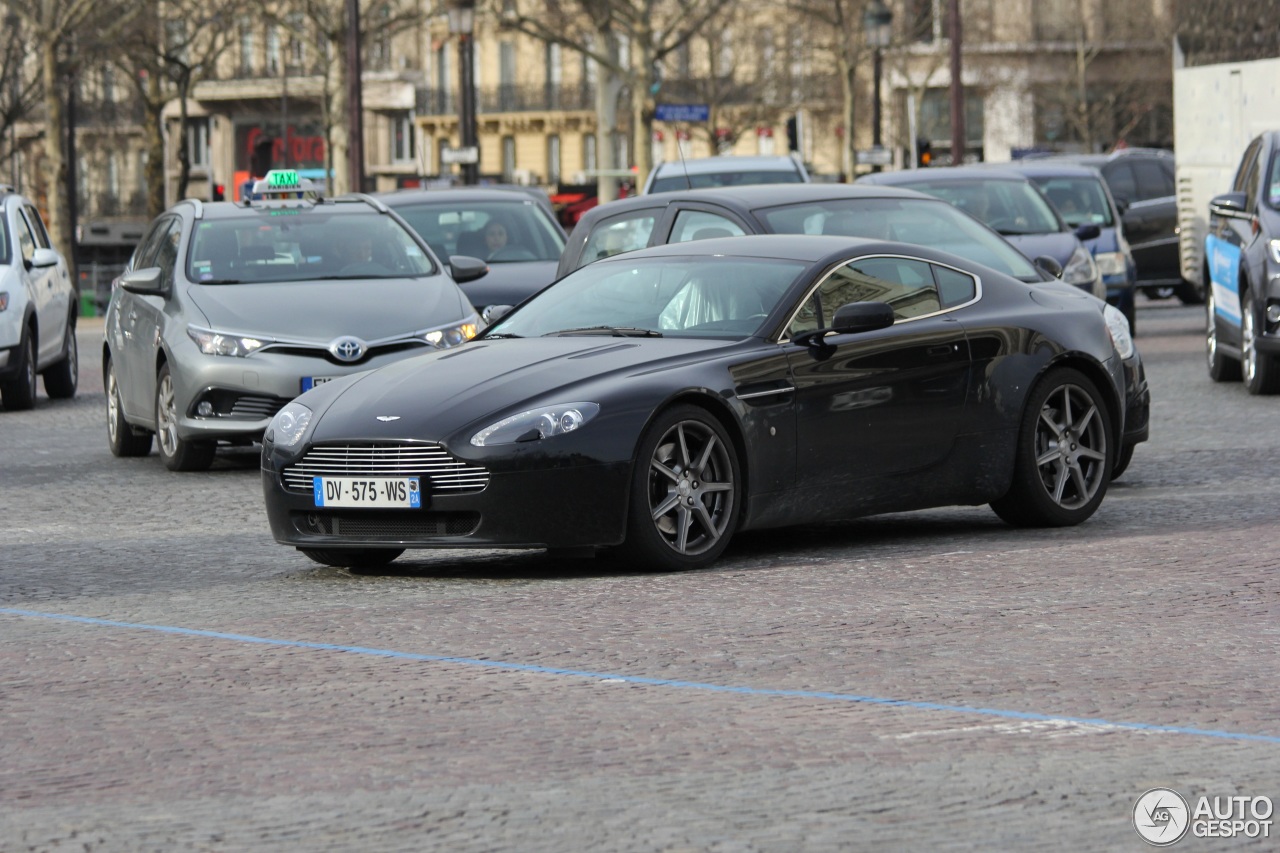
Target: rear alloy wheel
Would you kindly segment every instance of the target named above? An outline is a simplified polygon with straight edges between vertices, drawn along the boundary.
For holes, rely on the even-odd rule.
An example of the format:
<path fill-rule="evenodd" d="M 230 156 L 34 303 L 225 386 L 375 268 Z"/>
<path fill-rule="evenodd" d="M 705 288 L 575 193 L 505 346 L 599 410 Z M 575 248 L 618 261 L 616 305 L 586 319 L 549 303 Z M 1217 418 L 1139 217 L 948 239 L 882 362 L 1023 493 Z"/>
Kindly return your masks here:
<path fill-rule="evenodd" d="M 1043 377 L 1031 394 L 1017 438 L 1013 482 L 1008 493 L 990 505 L 1002 519 L 1017 526 L 1055 527 L 1080 524 L 1094 513 L 1104 497 L 1115 465 L 1108 412 L 1103 399 L 1091 380 L 1075 369 L 1058 369 Z"/>
<path fill-rule="evenodd" d="M 125 419 L 113 362 L 108 359 L 105 371 L 105 389 L 107 405 L 107 421 L 109 446 L 113 454 L 118 457 L 135 457 L 147 455 L 151 451 L 152 437 L 150 433 L 136 433 Z"/>
<path fill-rule="evenodd" d="M 377 568 L 389 564 L 403 553 L 405 549 L 387 548 L 340 549 L 303 549 L 298 549 L 308 558 L 323 565 L 336 567 L 365 568 Z"/>
<path fill-rule="evenodd" d="M 1243 380 L 1250 394 L 1259 395 L 1271 395 L 1280 391 L 1280 365 L 1273 354 L 1258 352 L 1257 347 L 1257 322 L 1258 312 L 1252 291 L 1247 291 L 1242 301 L 1242 359 L 1241 366 Z"/>
<path fill-rule="evenodd" d="M 708 566 L 721 555 L 736 530 L 739 518 L 742 490 L 736 451 L 724 427 L 713 415 L 699 407 L 684 404 L 662 412 L 645 433 L 639 445 L 633 477 L 626 544 L 629 559 L 643 568 L 662 570 L 686 570 Z"/>
<path fill-rule="evenodd" d="M 74 317 L 67 324 L 63 358 L 43 372 L 44 386 L 49 397 L 53 399 L 68 399 L 74 397 L 78 386 L 78 352 Z"/>
<path fill-rule="evenodd" d="M 19 356 L 19 371 L 16 377 L 0 385 L 0 396 L 6 409 L 15 411 L 33 409 L 37 393 L 36 355 L 34 337 L 28 329 L 21 342 Z"/>
<path fill-rule="evenodd" d="M 1208 288 L 1205 302 L 1207 319 L 1206 324 L 1206 354 L 1209 377 L 1216 382 L 1238 381 L 1241 377 L 1240 370 L 1240 363 L 1222 353 L 1218 344 L 1216 309 L 1216 304 L 1211 287 Z"/>
<path fill-rule="evenodd" d="M 186 440 L 180 437 L 177 428 L 179 416 L 170 369 L 167 364 L 161 367 L 157 380 L 155 408 L 157 442 L 160 454 L 167 468 L 174 471 L 194 471 L 207 470 L 212 464 L 216 449 L 215 443 Z"/>

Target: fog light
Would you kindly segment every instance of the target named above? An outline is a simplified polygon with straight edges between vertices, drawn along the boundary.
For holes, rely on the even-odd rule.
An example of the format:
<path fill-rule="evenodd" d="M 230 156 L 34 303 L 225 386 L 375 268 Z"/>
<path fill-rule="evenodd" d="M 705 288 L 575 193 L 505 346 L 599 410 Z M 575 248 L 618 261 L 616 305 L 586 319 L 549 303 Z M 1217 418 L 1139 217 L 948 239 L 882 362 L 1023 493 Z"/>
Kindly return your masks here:
<path fill-rule="evenodd" d="M 1272 324 L 1280 323 L 1280 303 L 1270 303 L 1266 310 L 1266 317 L 1268 322 Z"/>
<path fill-rule="evenodd" d="M 215 413 L 211 403 L 208 401 L 202 401 L 197 408 L 197 415 L 204 417 L 210 417 Z"/>

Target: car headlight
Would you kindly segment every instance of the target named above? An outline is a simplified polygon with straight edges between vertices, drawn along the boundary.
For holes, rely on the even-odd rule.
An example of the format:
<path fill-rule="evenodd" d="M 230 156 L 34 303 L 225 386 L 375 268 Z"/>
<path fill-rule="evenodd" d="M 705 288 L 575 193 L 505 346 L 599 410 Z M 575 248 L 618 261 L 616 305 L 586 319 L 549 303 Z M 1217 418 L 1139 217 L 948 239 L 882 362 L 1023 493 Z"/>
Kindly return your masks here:
<path fill-rule="evenodd" d="M 1102 252 L 1094 255 L 1094 260 L 1100 273 L 1104 276 L 1122 276 L 1126 274 L 1127 268 L 1124 255 L 1120 252 Z"/>
<path fill-rule="evenodd" d="M 480 329 L 477 317 L 473 316 L 464 322 L 449 326 L 430 330 L 420 333 L 423 339 L 428 343 L 438 348 L 449 348 L 462 344 L 476 336 Z"/>
<path fill-rule="evenodd" d="M 1275 263 L 1280 264 L 1280 239 L 1274 239 L 1269 242 L 1269 248 L 1272 259 Z"/>
<path fill-rule="evenodd" d="M 1077 246 L 1064 268 L 1062 277 L 1064 281 L 1078 287 L 1094 284 L 1099 277 L 1097 267 L 1091 254 L 1083 246 Z M 1105 297 L 1105 291 L 1101 295 Z M 1094 295 L 1099 295 L 1096 291 Z"/>
<path fill-rule="evenodd" d="M 0 312 L 7 310 L 9 301 L 9 295 L 7 291 L 0 291 Z"/>
<path fill-rule="evenodd" d="M 1114 346 L 1118 354 L 1125 360 L 1134 354 L 1135 349 L 1128 320 L 1122 312 L 1114 306 L 1108 304 L 1103 307 L 1103 316 Z"/>
<path fill-rule="evenodd" d="M 273 418 L 266 431 L 266 439 L 281 447 L 290 448 L 298 444 L 311 422 L 314 413 L 308 407 L 294 401 L 285 405 Z"/>
<path fill-rule="evenodd" d="M 539 440 L 575 431 L 591 420 L 599 411 L 599 405 L 591 402 L 578 402 L 546 407 L 525 411 L 498 421 L 481 430 L 470 439 L 471 444 L 478 447 L 486 447 Z"/>
<path fill-rule="evenodd" d="M 188 326 L 187 333 L 204 354 L 237 357 L 246 357 L 264 346 L 264 341 L 253 337 L 233 335 L 195 326 Z"/>

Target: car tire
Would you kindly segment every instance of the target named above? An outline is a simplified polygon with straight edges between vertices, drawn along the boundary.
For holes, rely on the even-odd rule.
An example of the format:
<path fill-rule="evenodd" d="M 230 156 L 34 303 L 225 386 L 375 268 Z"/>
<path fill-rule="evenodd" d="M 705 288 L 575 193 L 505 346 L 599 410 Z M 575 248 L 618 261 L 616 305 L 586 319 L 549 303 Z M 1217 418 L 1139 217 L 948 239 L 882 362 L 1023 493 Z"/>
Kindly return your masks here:
<path fill-rule="evenodd" d="M 1111 480 L 1113 481 L 1117 479 L 1126 471 L 1130 464 L 1136 445 L 1134 444 L 1123 444 L 1112 467 Z"/>
<path fill-rule="evenodd" d="M 20 343 L 18 372 L 13 379 L 0 384 L 0 396 L 6 409 L 14 411 L 33 409 L 37 394 L 36 356 L 34 335 L 27 328 Z"/>
<path fill-rule="evenodd" d="M 628 561 L 635 567 L 650 570 L 688 570 L 706 567 L 721 555 L 736 531 L 742 511 L 743 491 L 736 447 L 721 422 L 706 409 L 691 405 L 677 405 L 660 413 L 646 430 L 638 444 L 631 484 L 625 551 Z"/>
<path fill-rule="evenodd" d="M 1052 370 L 1037 383 L 1029 397 L 1016 440 L 1013 481 L 1008 492 L 990 505 L 1004 521 L 1019 527 L 1059 527 L 1079 524 L 1089 518 L 1103 501 L 1115 462 L 1110 419 L 1103 397 L 1089 378 L 1077 370 L 1067 368 Z"/>
<path fill-rule="evenodd" d="M 140 457 L 150 453 L 153 435 L 149 432 L 138 432 L 125 420 L 113 362 L 108 358 L 104 370 L 104 388 L 107 406 L 107 421 L 109 446 L 113 455 L 117 457 Z"/>
<path fill-rule="evenodd" d="M 1241 377 L 1241 367 L 1239 362 L 1224 354 L 1218 344 L 1215 298 L 1209 288 L 1206 299 L 1206 353 L 1208 372 L 1211 379 L 1216 382 L 1224 382 L 1239 381 Z"/>
<path fill-rule="evenodd" d="M 326 566 L 358 568 L 377 568 L 389 564 L 401 555 L 405 549 L 387 548 L 339 549 L 300 549 L 301 553 L 313 561 Z"/>
<path fill-rule="evenodd" d="M 1184 305 L 1198 305 L 1203 304 L 1206 300 L 1205 292 L 1209 289 L 1207 284 L 1202 288 L 1189 281 L 1184 280 L 1174 288 L 1174 293 Z"/>
<path fill-rule="evenodd" d="M 74 314 L 67 324 L 63 356 L 60 360 L 46 370 L 43 375 L 46 392 L 51 399 L 69 399 L 75 396 L 78 385 L 78 351 Z"/>
<path fill-rule="evenodd" d="M 1257 319 L 1260 314 L 1251 289 L 1244 294 L 1241 307 L 1242 319 L 1242 357 L 1241 368 L 1242 378 L 1249 393 L 1255 395 L 1271 395 L 1280 391 L 1280 365 L 1274 355 L 1258 351 L 1256 346 L 1257 328 Z"/>
<path fill-rule="evenodd" d="M 194 441 L 181 438 L 177 430 L 178 415 L 173 388 L 173 382 L 169 366 L 164 364 L 157 375 L 155 403 L 156 441 L 160 456 L 170 471 L 197 471 L 208 470 L 214 459 L 217 444 L 211 442 Z"/>

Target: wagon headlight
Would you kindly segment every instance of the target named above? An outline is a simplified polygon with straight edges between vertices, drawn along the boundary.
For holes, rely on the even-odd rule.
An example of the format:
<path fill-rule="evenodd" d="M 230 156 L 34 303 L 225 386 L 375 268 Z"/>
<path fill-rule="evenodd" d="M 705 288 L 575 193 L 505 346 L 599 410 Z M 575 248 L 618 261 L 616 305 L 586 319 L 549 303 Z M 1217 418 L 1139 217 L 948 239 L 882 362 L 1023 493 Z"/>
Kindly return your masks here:
<path fill-rule="evenodd" d="M 587 402 L 578 402 L 529 410 L 503 419 L 481 430 L 470 439 L 471 444 L 478 447 L 484 447 L 539 440 L 575 431 L 591 420 L 599 411 L 599 404 Z"/>
<path fill-rule="evenodd" d="M 311 409 L 294 401 L 287 404 L 274 416 L 267 430 L 266 439 L 273 442 L 280 447 L 290 448 L 296 445 L 301 440 L 312 420 L 313 414 Z"/>
<path fill-rule="evenodd" d="M 450 348 L 461 344 L 475 337 L 480 329 L 477 319 L 474 315 L 466 321 L 446 327 L 432 330 L 421 333 L 424 340 L 429 344 L 438 348 Z"/>
<path fill-rule="evenodd" d="M 1107 303 L 1103 309 L 1103 316 L 1114 346 L 1118 354 L 1124 359 L 1131 357 L 1135 351 L 1128 320 L 1120 310 Z"/>
<path fill-rule="evenodd" d="M 187 333 L 204 354 L 237 357 L 246 357 L 261 348 L 265 344 L 261 339 L 224 333 L 195 326 L 188 326 Z"/>
<path fill-rule="evenodd" d="M 1067 283 L 1080 287 L 1090 284 L 1097 284 L 1099 279 L 1098 270 L 1092 255 L 1083 246 L 1078 246 L 1064 266 L 1062 278 Z M 1101 295 L 1105 296 L 1105 289 Z M 1100 295 L 1096 291 L 1093 295 Z"/>
<path fill-rule="evenodd" d="M 1127 273 L 1125 257 L 1121 252 L 1099 252 L 1094 259 L 1100 273 L 1104 276 L 1123 276 Z"/>
<path fill-rule="evenodd" d="M 1269 249 L 1271 257 L 1275 263 L 1280 264 L 1280 240 L 1272 239 L 1274 240 L 1269 241 Z"/>

